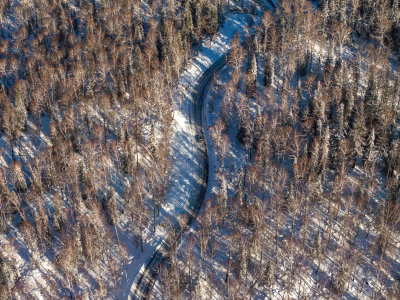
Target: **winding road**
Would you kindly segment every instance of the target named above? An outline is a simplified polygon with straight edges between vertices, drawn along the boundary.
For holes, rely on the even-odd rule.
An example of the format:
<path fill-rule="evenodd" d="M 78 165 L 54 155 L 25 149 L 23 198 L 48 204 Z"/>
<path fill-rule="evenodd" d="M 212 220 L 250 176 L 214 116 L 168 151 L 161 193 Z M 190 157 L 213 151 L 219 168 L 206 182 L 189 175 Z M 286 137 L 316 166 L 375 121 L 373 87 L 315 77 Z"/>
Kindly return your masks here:
<path fill-rule="evenodd" d="M 186 229 L 182 231 L 180 227 L 176 224 L 174 238 L 168 237 L 159 245 L 153 255 L 138 276 L 135 291 L 128 296 L 128 299 L 147 299 L 154 284 L 161 265 L 167 260 L 169 251 L 174 247 L 179 245 L 181 237 L 186 230 L 189 229 L 199 213 L 206 196 L 207 190 L 213 188 L 207 184 L 211 182 L 214 175 L 211 169 L 209 157 L 213 150 L 207 129 L 208 125 L 205 101 L 209 85 L 216 71 L 220 70 L 227 63 L 228 52 L 211 65 L 201 76 L 192 96 L 194 100 L 191 108 L 193 112 L 193 121 L 191 120 L 190 125 L 195 134 L 202 137 L 198 142 L 201 150 L 198 154 L 198 158 L 203 168 L 198 169 L 198 175 L 202 182 L 201 188 L 198 194 L 194 205 L 190 210 Z M 263 10 L 267 8 L 264 1 L 256 0 L 259 5 L 262 3 Z M 272 0 L 267 0 L 273 8 L 275 6 Z M 172 240 L 174 242 L 170 244 L 167 243 Z"/>
<path fill-rule="evenodd" d="M 208 90 L 209 84 L 215 72 L 222 68 L 226 64 L 227 54 L 225 54 L 203 73 L 195 90 L 193 97 L 194 122 L 190 123 L 197 136 L 204 137 L 199 141 L 202 151 L 198 154 L 202 156 L 198 159 L 203 162 L 204 167 L 199 170 L 199 177 L 202 178 L 203 184 L 194 206 L 189 214 L 188 222 L 186 228 L 189 228 L 197 216 L 201 208 L 207 191 L 210 173 L 209 170 L 209 153 L 214 150 L 209 143 L 206 135 L 208 135 L 207 129 L 206 110 L 204 100 Z M 159 246 L 142 272 L 137 282 L 136 289 L 134 295 L 130 295 L 130 299 L 146 299 L 155 281 L 160 266 L 167 258 L 172 245 L 169 245 L 166 241 L 171 239 L 166 238 Z M 176 226 L 175 236 L 178 238 L 185 232 L 181 232 L 180 226 Z M 175 245 L 179 245 L 179 241 L 175 241 Z"/>

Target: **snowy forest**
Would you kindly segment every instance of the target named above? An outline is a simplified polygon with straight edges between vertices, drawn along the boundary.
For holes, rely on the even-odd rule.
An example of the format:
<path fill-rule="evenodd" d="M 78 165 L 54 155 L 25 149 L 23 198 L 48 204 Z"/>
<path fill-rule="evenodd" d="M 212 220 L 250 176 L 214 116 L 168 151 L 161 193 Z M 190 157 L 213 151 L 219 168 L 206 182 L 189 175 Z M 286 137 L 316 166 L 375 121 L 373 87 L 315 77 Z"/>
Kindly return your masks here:
<path fill-rule="evenodd" d="M 400 4 L 397 0 L 68 0 L 0 0 L 0 299 L 398 299 L 400 292 Z"/>

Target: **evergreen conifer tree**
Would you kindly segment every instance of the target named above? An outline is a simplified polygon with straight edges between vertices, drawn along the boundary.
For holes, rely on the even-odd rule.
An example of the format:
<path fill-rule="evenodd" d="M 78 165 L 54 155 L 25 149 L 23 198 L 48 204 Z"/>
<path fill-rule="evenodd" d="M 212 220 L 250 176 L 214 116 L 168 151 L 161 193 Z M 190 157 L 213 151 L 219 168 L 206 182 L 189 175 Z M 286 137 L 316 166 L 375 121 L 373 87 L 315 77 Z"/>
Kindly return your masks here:
<path fill-rule="evenodd" d="M 28 187 L 22 170 L 22 166 L 19 162 L 15 162 L 13 165 L 13 172 L 14 182 L 14 186 L 17 192 L 22 193 L 26 191 Z"/>
<path fill-rule="evenodd" d="M 269 287 L 273 284 L 274 274 L 274 269 L 272 264 L 271 261 L 268 261 L 266 265 L 266 266 L 265 270 L 263 274 L 262 283 L 268 287 Z"/>
<path fill-rule="evenodd" d="M 224 209 L 225 208 L 227 208 L 228 193 L 227 190 L 227 184 L 225 176 L 223 176 L 222 179 L 221 187 L 221 191 L 223 202 Z"/>
<path fill-rule="evenodd" d="M 160 57 L 161 61 L 165 63 L 166 65 L 167 66 L 171 64 L 173 59 L 172 49 L 171 42 L 171 34 L 165 9 L 163 9 L 161 13 L 160 27 L 159 44 L 159 49 Z"/>
<path fill-rule="evenodd" d="M 27 109 L 21 94 L 19 93 L 18 92 L 15 98 L 16 109 L 17 117 L 17 125 L 19 130 L 21 131 L 25 131 L 27 127 L 28 115 Z"/>
<path fill-rule="evenodd" d="M 218 7 L 215 5 L 210 5 L 209 25 L 208 33 L 210 36 L 211 41 L 216 34 L 217 34 L 218 30 Z"/>
<path fill-rule="evenodd" d="M 107 219 L 110 224 L 115 226 L 118 224 L 118 220 L 117 203 L 115 193 L 113 188 L 111 188 L 107 195 L 106 203 Z"/>
<path fill-rule="evenodd" d="M 316 258 L 318 259 L 318 267 L 317 272 L 319 271 L 320 265 L 320 260 L 322 252 L 321 237 L 320 231 L 318 229 L 318 233 L 315 236 L 312 245 L 312 255 Z"/>
<path fill-rule="evenodd" d="M 344 105 L 345 104 L 341 103 L 338 108 L 337 112 L 336 117 L 337 128 L 339 136 L 343 137 L 345 132 L 344 117 Z"/>
<path fill-rule="evenodd" d="M 251 48 L 248 55 L 248 59 L 247 78 L 247 94 L 249 97 L 253 97 L 256 95 L 257 91 L 257 65 L 256 54 L 255 54 L 253 49 Z"/>
<path fill-rule="evenodd" d="M 141 71 L 144 67 L 143 56 L 142 52 L 139 46 L 140 45 L 136 45 L 133 52 L 133 57 L 132 66 L 133 70 L 137 71 Z"/>
<path fill-rule="evenodd" d="M 323 141 L 321 145 L 321 157 L 320 161 L 321 163 L 320 167 L 321 171 L 324 171 L 326 169 L 328 161 L 329 161 L 329 157 L 330 139 L 330 132 L 329 127 L 328 125 L 325 129 L 323 137 Z"/>
<path fill-rule="evenodd" d="M 365 95 L 364 99 L 366 111 L 367 120 L 367 124 L 370 125 L 376 125 L 377 122 L 379 118 L 381 109 L 377 92 L 377 88 L 376 83 L 374 79 L 371 74 L 371 78 L 369 80 L 367 89 Z"/>
<path fill-rule="evenodd" d="M 264 85 L 267 87 L 271 86 L 274 80 L 274 64 L 272 54 L 268 54 L 265 59 L 264 76 Z"/>
<path fill-rule="evenodd" d="M 141 17 L 137 19 L 134 25 L 134 29 L 133 33 L 134 35 L 133 39 L 135 44 L 141 45 L 143 41 L 144 37 L 143 21 Z"/>
<path fill-rule="evenodd" d="M 344 94 L 345 107 L 344 112 L 344 117 L 347 124 L 350 122 L 350 119 L 353 113 L 355 103 L 354 94 L 350 89 L 345 89 Z"/>
<path fill-rule="evenodd" d="M 195 31 L 195 35 L 197 40 L 197 53 L 199 53 L 201 41 L 203 34 L 203 26 L 202 11 L 201 2 L 199 1 L 193 1 L 192 12 L 194 24 Z"/>
<path fill-rule="evenodd" d="M 182 35 L 184 40 L 190 45 L 192 44 L 194 37 L 194 28 L 192 15 L 191 6 L 190 2 L 188 1 L 185 6 L 183 22 L 183 27 L 182 31 L 183 31 Z"/>
<path fill-rule="evenodd" d="M 360 110 L 355 114 L 354 123 L 353 121 L 353 126 L 350 131 L 350 137 L 356 157 L 357 158 L 361 158 L 363 155 L 363 149 L 365 142 L 366 126 L 365 122 L 366 123 L 364 114 L 364 110 L 362 106 L 361 106 Z"/>
<path fill-rule="evenodd" d="M 373 128 L 368 136 L 366 147 L 365 151 L 364 162 L 369 164 L 373 162 L 374 161 L 376 157 L 375 148 L 375 131 Z"/>

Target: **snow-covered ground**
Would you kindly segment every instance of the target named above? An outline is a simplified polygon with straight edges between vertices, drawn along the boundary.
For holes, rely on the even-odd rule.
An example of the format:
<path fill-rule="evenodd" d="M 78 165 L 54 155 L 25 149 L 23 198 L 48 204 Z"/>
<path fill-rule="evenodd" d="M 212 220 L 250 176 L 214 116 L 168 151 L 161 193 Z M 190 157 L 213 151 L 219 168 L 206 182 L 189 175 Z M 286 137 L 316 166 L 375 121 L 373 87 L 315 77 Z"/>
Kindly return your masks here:
<path fill-rule="evenodd" d="M 271 8 L 269 1 L 259 0 L 255 1 L 245 0 L 243 9 L 240 2 L 231 1 L 230 5 L 231 11 L 226 14 L 224 25 L 216 37 L 211 41 L 207 39 L 203 41 L 199 55 L 195 57 L 181 76 L 176 89 L 176 100 L 174 114 L 174 135 L 172 143 L 173 168 L 170 187 L 167 196 L 167 200 L 160 210 L 160 216 L 157 220 L 156 232 L 153 233 L 151 223 L 145 230 L 144 234 L 145 239 L 144 252 L 132 242 L 133 238 L 132 234 L 119 229 L 118 234 L 119 240 L 127 247 L 129 258 L 126 270 L 121 275 L 119 298 L 125 299 L 135 288 L 138 277 L 146 264 L 167 235 L 163 225 L 171 220 L 175 222 L 182 214 L 190 212 L 197 199 L 203 183 L 202 178 L 198 176 L 199 170 L 204 169 L 201 152 L 202 150 L 198 141 L 195 118 L 196 113 L 193 98 L 196 86 L 203 73 L 216 61 L 229 51 L 231 41 L 234 35 L 239 32 L 245 37 L 251 31 L 248 24 L 257 24 L 260 18 L 262 9 Z M 46 255 L 41 255 L 35 259 L 29 258 L 30 254 L 25 251 L 8 251 L 16 253 L 17 265 L 26 279 L 23 283 L 35 290 L 34 294 L 39 298 L 51 292 L 46 276 L 51 276 L 53 282 L 63 280 L 62 275 L 58 274 L 52 263 Z M 31 161 L 44 149 L 51 146 L 51 142 L 49 138 L 49 117 L 43 116 L 41 122 L 41 128 L 37 128 L 32 120 L 28 120 L 28 130 L 24 132 L 15 150 L 16 159 L 26 164 Z M 4 135 L 0 140 L 0 168 L 8 165 L 12 159 L 10 147 Z M 111 168 L 110 172 L 117 195 L 118 201 L 122 198 L 126 178 L 122 178 L 120 174 Z M 0 236 L 0 247 L 14 247 L 6 241 L 6 236 Z M 263 3 L 264 5 L 257 7 L 255 16 L 250 14 L 253 3 Z M 119 121 L 130 117 L 121 109 L 117 115 Z M 210 153 L 210 170 L 214 170 L 213 164 L 214 160 L 213 153 Z M 79 280 L 90 286 L 90 282 L 83 276 L 78 276 Z M 52 196 L 45 194 L 44 198 L 46 202 L 53 202 Z M 93 119 L 102 120 L 101 116 L 93 112 Z M 27 262 L 38 263 L 38 267 L 31 268 Z M 209 187 L 213 186 L 213 175 L 211 171 Z M 39 139 L 31 138 L 39 131 Z M 76 164 L 80 161 L 80 157 L 76 155 Z M 121 222 L 123 228 L 126 222 L 124 218 Z M 20 239 L 16 230 L 16 240 Z M 206 198 L 211 194 L 208 190 Z M 206 137 L 210 141 L 207 132 Z M 119 186 L 118 182 L 124 183 Z"/>
<path fill-rule="evenodd" d="M 186 212 L 190 211 L 190 207 L 194 205 L 201 187 L 202 181 L 196 176 L 197 170 L 203 167 L 199 164 L 198 154 L 201 150 L 197 141 L 194 119 L 194 109 L 193 96 L 198 82 L 204 72 L 215 62 L 230 50 L 230 43 L 235 34 L 240 32 L 244 36 L 249 33 L 248 25 L 252 17 L 257 24 L 261 16 L 261 10 L 259 6 L 254 17 L 240 9 L 227 13 L 225 22 L 218 34 L 212 41 L 205 40 L 198 55 L 192 61 L 186 71 L 182 74 L 177 87 L 176 104 L 174 115 L 174 135 L 172 143 L 173 147 L 173 161 L 172 182 L 167 195 L 167 200 L 160 213 L 160 223 L 165 222 L 170 216 L 174 219 Z M 158 226 L 155 234 L 145 234 L 150 237 L 146 242 L 145 249 L 143 253 L 128 242 L 126 243 L 130 249 L 130 262 L 127 268 L 128 281 L 122 280 L 119 298 L 124 299 L 135 290 L 137 281 L 146 264 L 161 244 L 166 235 L 165 231 L 162 226 Z M 210 190 L 213 186 L 214 154 L 210 152 L 210 173 L 206 198 L 210 195 Z M 245 1 L 245 10 L 250 11 L 252 1 Z M 269 2 L 265 1 L 266 5 L 271 8 Z M 205 137 L 210 140 L 207 132 Z"/>
<path fill-rule="evenodd" d="M 326 227 L 332 218 L 326 201 L 322 204 L 314 206 L 307 212 L 311 222 L 293 244 L 289 237 L 290 229 L 290 217 L 285 221 L 277 239 L 283 243 L 278 246 L 279 257 L 272 257 L 267 248 L 261 250 L 264 261 L 269 259 L 277 261 L 276 282 L 271 288 L 273 299 L 292 299 L 335 297 L 332 291 L 332 279 L 340 264 L 344 241 L 349 237 L 344 232 L 346 222 L 357 223 L 360 214 L 366 213 L 348 209 L 347 203 L 338 209 L 338 216 L 333 222 L 332 231 L 326 232 Z M 399 250 L 400 242 L 398 238 L 394 240 L 393 247 L 394 251 L 390 251 L 384 260 L 381 275 L 384 279 L 376 278 L 377 271 L 380 267 L 379 258 L 374 252 L 377 235 L 372 228 L 374 221 L 372 213 L 368 211 L 367 215 L 363 216 L 354 240 L 357 257 L 346 257 L 344 263 L 346 267 L 356 265 L 354 273 L 349 277 L 343 297 L 347 299 L 371 299 L 376 297 L 390 295 L 390 289 L 396 289 L 396 271 L 400 256 Z M 211 277 L 199 279 L 200 299 L 220 299 L 225 297 L 224 290 L 227 284 L 222 282 L 225 277 L 227 253 L 225 236 L 217 234 L 217 253 L 207 267 L 210 273 L 199 276 Z M 235 178 L 239 177 L 239 170 L 246 167 L 247 161 L 247 152 L 238 142 L 236 137 L 238 124 L 235 120 L 227 130 L 231 147 L 225 163 L 225 168 L 221 170 L 221 161 L 214 156 L 213 165 L 215 173 L 225 172 L 228 182 L 229 197 L 233 195 L 235 188 Z M 221 116 L 221 104 L 227 83 L 231 78 L 231 68 L 225 68 L 215 77 L 205 101 L 208 125 L 212 127 Z M 315 234 L 321 231 L 324 243 L 327 239 L 328 246 L 320 263 L 310 255 L 302 257 L 304 249 L 299 247 L 304 232 L 305 244 L 312 245 Z M 193 238 L 199 238 L 200 224 L 196 221 L 190 232 L 183 241 L 177 255 L 181 269 L 187 269 L 186 260 L 185 248 Z M 248 281 L 256 283 L 249 288 L 249 297 L 253 299 L 264 299 L 271 295 L 266 292 L 264 287 L 258 287 L 257 282 L 258 278 L 249 272 Z M 352 185 L 363 176 L 361 169 L 357 167 L 347 175 L 348 182 Z M 218 179 L 214 181 L 212 193 L 207 195 L 214 200 L 221 191 L 221 185 Z M 293 266 L 293 260 L 300 265 L 295 275 L 296 279 L 291 282 L 286 272 Z M 157 281 L 153 297 L 157 299 L 162 296 L 161 292 L 160 281 Z M 351 49 L 345 48 L 344 59 L 349 59 L 352 54 Z M 326 51 L 318 50 L 316 57 L 324 58 Z M 378 195 L 371 202 L 383 201 L 384 195 Z M 201 261 L 201 255 L 197 248 L 195 260 Z M 271 216 L 269 223 L 275 222 L 275 216 Z M 214 283 L 214 287 L 207 284 L 208 280 Z M 269 233 L 268 238 L 273 238 L 273 232 Z M 276 83 L 280 82 L 281 78 L 275 78 Z M 257 262 L 258 256 L 254 255 L 253 259 Z M 383 182 L 378 180 L 379 184 L 383 186 Z M 254 109 L 251 116 L 254 117 Z M 327 199 L 330 195 L 324 195 Z M 267 243 L 272 244 L 270 239 Z"/>

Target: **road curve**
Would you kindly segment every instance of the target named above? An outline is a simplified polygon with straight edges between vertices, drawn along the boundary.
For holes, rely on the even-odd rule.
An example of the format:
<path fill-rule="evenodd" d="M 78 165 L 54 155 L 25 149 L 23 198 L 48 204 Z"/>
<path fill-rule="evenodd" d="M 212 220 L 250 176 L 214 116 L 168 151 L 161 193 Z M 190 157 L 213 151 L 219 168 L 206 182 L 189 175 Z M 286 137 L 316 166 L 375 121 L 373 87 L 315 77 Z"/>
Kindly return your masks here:
<path fill-rule="evenodd" d="M 213 176 L 213 172 L 210 172 L 210 165 L 209 156 L 213 149 L 207 130 L 207 122 L 205 101 L 205 97 L 207 93 L 209 84 L 215 72 L 221 69 L 227 63 L 228 52 L 221 57 L 202 74 L 193 94 L 194 101 L 193 106 L 195 123 L 190 123 L 197 136 L 202 136 L 201 142 L 201 150 L 199 161 L 203 161 L 202 168 L 198 171 L 199 178 L 202 178 L 203 183 L 194 205 L 188 214 L 188 221 L 184 231 L 177 225 L 175 227 L 175 238 L 172 246 L 165 241 L 172 240 L 167 237 L 157 248 L 153 255 L 145 267 L 141 270 L 134 294 L 130 294 L 128 299 L 147 299 L 153 286 L 161 264 L 167 260 L 168 252 L 172 249 L 173 245 L 179 245 L 180 239 L 185 231 L 189 228 L 199 213 L 206 196 L 207 190 L 213 188 L 207 184 L 212 181 L 210 177 Z M 268 9 L 264 1 L 255 0 L 264 10 Z M 267 0 L 274 10 L 276 7 L 275 3 L 271 0 Z"/>
<path fill-rule="evenodd" d="M 210 82 L 215 72 L 223 67 L 226 63 L 227 53 L 219 59 L 202 74 L 193 94 L 194 121 L 191 125 L 198 136 L 202 136 L 201 145 L 200 161 L 203 161 L 203 168 L 199 170 L 199 178 L 202 178 L 203 183 L 194 205 L 188 214 L 188 220 L 186 228 L 189 228 L 197 216 L 204 202 L 210 180 L 209 163 L 209 153 L 213 151 L 212 147 L 207 141 L 205 130 L 207 130 L 206 109 L 204 101 L 208 88 Z M 167 241 L 171 238 L 166 238 L 156 250 L 142 271 L 138 280 L 134 294 L 129 296 L 128 299 L 147 299 L 159 270 L 161 265 L 168 258 L 168 253 L 172 246 Z M 183 234 L 180 227 L 176 224 L 175 229 L 175 238 L 173 245 L 179 245 L 180 238 Z"/>

